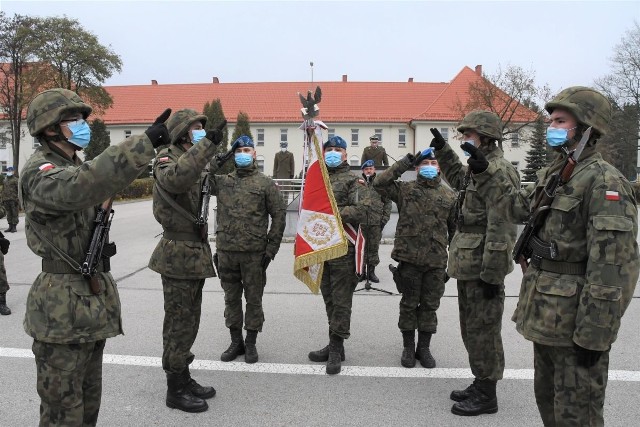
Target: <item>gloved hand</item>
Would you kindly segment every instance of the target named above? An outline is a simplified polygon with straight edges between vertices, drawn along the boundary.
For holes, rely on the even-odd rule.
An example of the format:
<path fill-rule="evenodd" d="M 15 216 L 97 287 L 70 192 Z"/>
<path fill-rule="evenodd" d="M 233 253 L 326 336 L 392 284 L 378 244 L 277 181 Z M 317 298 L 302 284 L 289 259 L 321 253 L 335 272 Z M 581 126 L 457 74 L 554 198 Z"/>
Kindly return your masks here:
<path fill-rule="evenodd" d="M 229 151 L 223 154 L 217 154 L 215 157 L 217 161 L 218 167 L 220 167 L 234 155 L 234 151 L 230 150 Z"/>
<path fill-rule="evenodd" d="M 481 173 L 485 171 L 488 167 L 489 163 L 484 155 L 479 149 L 469 142 L 466 142 L 459 147 L 471 155 L 467 162 L 469 167 L 473 173 Z"/>
<path fill-rule="evenodd" d="M 438 130 L 438 129 L 434 128 L 430 128 L 431 133 L 434 137 L 430 143 L 430 147 L 434 148 L 437 152 L 437 150 L 441 150 L 446 145 L 446 141 Z"/>
<path fill-rule="evenodd" d="M 409 153 L 407 154 L 400 160 L 409 166 L 413 166 L 413 165 L 415 161 L 415 157 L 413 154 Z"/>
<path fill-rule="evenodd" d="M 261 265 L 263 270 L 266 271 L 269 265 L 272 260 L 272 258 L 265 254 L 262 256 Z"/>
<path fill-rule="evenodd" d="M 592 367 L 597 363 L 601 356 L 603 352 L 594 350 L 587 349 L 578 345 L 579 344 L 574 343 L 574 348 L 577 354 L 577 364 L 580 366 L 588 369 Z"/>
<path fill-rule="evenodd" d="M 486 299 L 490 300 L 495 298 L 499 295 L 500 291 L 500 285 L 495 285 L 490 283 L 484 282 L 481 278 L 480 280 L 480 286 L 482 287 L 484 300 L 485 299 Z"/>
<path fill-rule="evenodd" d="M 228 120 L 224 119 L 221 124 L 217 127 L 213 129 L 208 130 L 206 133 L 206 138 L 210 140 L 216 146 L 220 144 L 223 138 L 223 130 L 226 125 L 227 125 L 227 121 Z"/>
<path fill-rule="evenodd" d="M 170 143 L 170 136 L 167 128 L 165 123 L 171 114 L 172 109 L 167 108 L 161 115 L 157 117 L 155 121 L 145 132 L 145 133 L 150 140 L 154 148 L 158 148 L 159 147 Z"/>

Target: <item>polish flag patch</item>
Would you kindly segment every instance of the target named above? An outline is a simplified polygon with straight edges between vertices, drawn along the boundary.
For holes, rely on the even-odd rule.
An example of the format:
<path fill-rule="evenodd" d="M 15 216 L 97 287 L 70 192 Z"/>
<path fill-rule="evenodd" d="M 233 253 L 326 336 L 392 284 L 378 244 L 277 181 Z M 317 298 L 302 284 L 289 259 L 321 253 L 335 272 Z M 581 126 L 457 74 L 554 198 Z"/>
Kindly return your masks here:
<path fill-rule="evenodd" d="M 614 201 L 618 201 L 620 200 L 620 196 L 618 192 L 616 191 L 606 191 L 605 195 L 605 199 L 607 200 Z"/>
<path fill-rule="evenodd" d="M 39 170 L 42 172 L 55 168 L 56 167 L 52 164 L 50 163 L 46 163 L 39 166 Z"/>
<path fill-rule="evenodd" d="M 163 158 L 159 158 L 158 161 L 159 162 L 164 162 L 169 161 L 169 157 L 161 157 Z"/>

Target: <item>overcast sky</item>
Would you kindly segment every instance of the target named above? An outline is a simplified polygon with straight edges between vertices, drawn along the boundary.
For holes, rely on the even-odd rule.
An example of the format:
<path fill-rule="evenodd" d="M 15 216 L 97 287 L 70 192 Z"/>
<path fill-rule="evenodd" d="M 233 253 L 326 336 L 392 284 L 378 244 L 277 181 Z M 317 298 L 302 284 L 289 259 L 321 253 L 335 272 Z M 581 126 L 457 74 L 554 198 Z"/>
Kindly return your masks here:
<path fill-rule="evenodd" d="M 482 64 L 485 72 L 492 74 L 501 66 L 516 65 L 535 72 L 537 84 L 549 84 L 553 91 L 572 85 L 591 85 L 595 79 L 609 72 L 609 60 L 613 48 L 640 17 L 640 1 L 572 1 L 568 2 L 526 1 L 393 1 L 322 2 L 222 1 L 0 1 L 0 8 L 9 15 L 66 16 L 78 19 L 85 29 L 95 33 L 102 44 L 109 45 L 123 60 L 123 71 L 108 80 L 105 85 L 149 84 L 153 78 L 160 83 L 205 83 L 215 76 L 222 82 L 289 81 L 310 81 L 312 60 L 314 81 L 337 81 L 346 73 L 350 81 L 406 81 L 410 77 L 422 82 L 450 81 L 462 67 Z"/>

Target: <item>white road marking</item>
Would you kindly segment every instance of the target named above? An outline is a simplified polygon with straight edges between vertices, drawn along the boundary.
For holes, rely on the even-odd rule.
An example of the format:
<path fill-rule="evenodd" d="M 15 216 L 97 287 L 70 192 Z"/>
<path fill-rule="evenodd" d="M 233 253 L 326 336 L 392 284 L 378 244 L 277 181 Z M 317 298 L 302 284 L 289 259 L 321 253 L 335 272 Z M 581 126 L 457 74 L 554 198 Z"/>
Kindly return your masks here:
<path fill-rule="evenodd" d="M 248 364 L 244 362 L 224 362 L 209 360 L 195 360 L 191 365 L 191 369 L 217 371 L 278 374 L 313 375 L 325 375 L 325 364 L 292 364 L 264 363 Z M 342 365 L 341 376 L 395 378 L 427 378 L 456 379 L 473 378 L 470 369 L 444 368 L 424 369 L 418 365 L 413 370 L 401 367 L 371 367 Z M 111 364 L 133 366 L 158 367 L 162 366 L 160 357 L 120 355 L 105 354 L 103 358 L 103 364 Z M 640 371 L 609 370 L 609 381 L 640 382 Z M 503 379 L 522 380 L 533 380 L 534 369 L 505 369 Z M 29 349 L 7 348 L 0 347 L 0 357 L 25 358 L 33 358 L 33 352 Z"/>

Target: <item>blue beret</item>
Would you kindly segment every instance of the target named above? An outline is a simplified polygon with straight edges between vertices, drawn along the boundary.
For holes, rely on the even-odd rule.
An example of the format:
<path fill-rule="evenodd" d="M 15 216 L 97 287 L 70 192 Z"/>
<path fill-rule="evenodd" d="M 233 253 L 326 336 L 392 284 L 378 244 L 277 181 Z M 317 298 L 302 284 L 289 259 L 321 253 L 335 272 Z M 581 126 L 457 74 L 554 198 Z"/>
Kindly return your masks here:
<path fill-rule="evenodd" d="M 14 171 L 14 168 L 11 166 L 6 169 L 8 171 Z"/>
<path fill-rule="evenodd" d="M 375 165 L 373 160 L 366 160 L 361 166 L 362 171 L 365 168 L 370 167 L 374 167 Z"/>
<path fill-rule="evenodd" d="M 421 156 L 422 156 L 425 158 L 434 159 L 436 158 L 435 155 L 434 149 L 431 147 L 429 147 L 421 152 Z"/>
<path fill-rule="evenodd" d="M 339 136 L 335 135 L 337 136 L 330 137 L 328 141 L 323 144 L 323 149 L 325 149 L 328 147 L 335 147 L 342 148 L 346 150 L 347 148 L 347 144 L 345 140 Z"/>
<path fill-rule="evenodd" d="M 232 151 L 234 151 L 238 148 L 243 147 L 250 147 L 254 148 L 254 143 L 251 138 L 245 135 L 243 135 L 238 138 L 234 142 L 231 148 Z"/>

